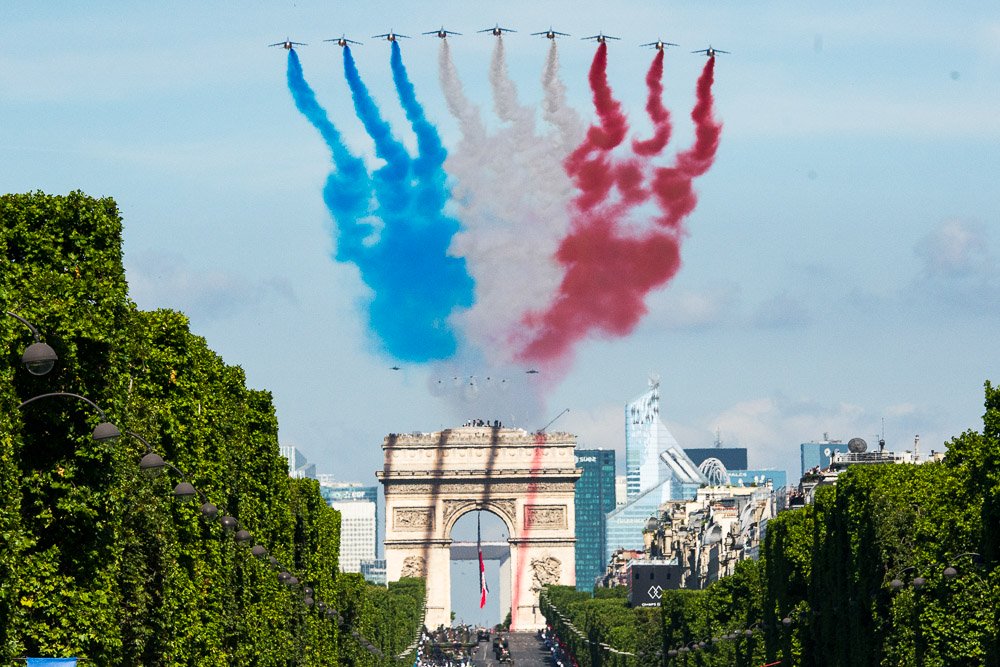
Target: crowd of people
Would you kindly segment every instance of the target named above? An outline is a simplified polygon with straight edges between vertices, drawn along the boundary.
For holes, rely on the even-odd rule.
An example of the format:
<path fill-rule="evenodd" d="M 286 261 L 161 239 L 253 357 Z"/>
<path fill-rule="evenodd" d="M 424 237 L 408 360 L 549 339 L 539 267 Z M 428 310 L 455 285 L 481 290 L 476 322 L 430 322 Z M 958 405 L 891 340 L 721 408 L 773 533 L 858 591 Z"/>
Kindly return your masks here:
<path fill-rule="evenodd" d="M 553 664 L 557 667 L 577 667 L 577 663 L 570 656 L 565 650 L 562 642 L 551 628 L 547 628 L 538 631 L 539 638 L 543 641 L 545 648 L 549 651 Z"/>

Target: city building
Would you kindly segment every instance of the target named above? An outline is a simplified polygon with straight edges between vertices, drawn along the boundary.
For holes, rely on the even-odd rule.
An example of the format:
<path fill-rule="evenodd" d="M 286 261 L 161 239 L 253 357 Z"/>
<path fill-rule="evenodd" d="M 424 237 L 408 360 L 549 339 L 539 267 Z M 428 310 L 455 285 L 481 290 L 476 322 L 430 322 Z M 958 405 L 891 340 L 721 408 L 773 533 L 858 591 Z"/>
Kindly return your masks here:
<path fill-rule="evenodd" d="M 815 490 L 819 487 L 835 484 L 840 474 L 849 467 L 860 465 L 917 464 L 942 461 L 945 453 L 932 451 L 921 459 L 918 448 L 919 436 L 915 436 L 914 449 L 901 452 L 885 451 L 885 440 L 879 439 L 879 451 L 868 451 L 866 441 L 861 438 L 853 438 L 845 444 L 834 441 L 838 444 L 843 444 L 843 450 L 831 452 L 826 466 L 817 465 L 805 470 L 799 482 L 797 491 L 789 499 L 789 505 L 793 507 L 811 503 L 814 498 Z"/>
<path fill-rule="evenodd" d="M 694 500 L 671 501 L 661 506 L 659 516 L 649 519 L 645 528 L 644 539 L 649 560 L 660 560 L 680 567 L 680 586 L 686 588 L 703 588 L 721 578 L 732 574 L 738 561 L 758 558 L 760 545 L 765 537 L 767 522 L 776 512 L 774 491 L 768 483 L 762 486 L 709 486 L 699 489 Z"/>
<path fill-rule="evenodd" d="M 748 462 L 747 449 L 740 447 L 722 447 L 718 440 L 716 446 L 708 448 L 684 448 L 685 453 L 698 467 L 708 458 L 717 458 L 729 471 L 738 470 L 744 470 L 748 468 Z"/>
<path fill-rule="evenodd" d="M 627 504 L 627 484 L 625 475 L 616 475 L 615 482 L 615 491 L 616 507 L 622 507 Z"/>
<path fill-rule="evenodd" d="M 642 549 L 642 532 L 648 518 L 655 515 L 663 502 L 675 499 L 693 498 L 698 488 L 708 481 L 682 449 L 660 418 L 659 395 L 659 383 L 651 380 L 649 391 L 627 404 L 625 410 L 626 452 L 626 504 L 615 509 L 607 518 L 606 562 L 617 549 Z"/>
<path fill-rule="evenodd" d="M 364 579 L 370 583 L 383 586 L 387 585 L 386 568 L 386 563 L 385 559 L 380 559 L 368 559 L 360 561 L 360 571 Z"/>
<path fill-rule="evenodd" d="M 375 557 L 379 556 L 381 544 L 378 505 L 378 486 L 368 486 L 355 482 L 334 482 L 333 475 L 320 475 L 320 494 L 330 507 L 335 507 L 335 503 L 358 501 L 370 502 L 375 509 Z"/>
<path fill-rule="evenodd" d="M 635 560 L 630 562 L 627 567 L 628 589 L 628 599 L 630 607 L 660 607 L 664 590 L 674 590 L 680 588 L 684 577 L 684 568 L 676 563 L 660 559 L 658 560 Z"/>
<path fill-rule="evenodd" d="M 848 452 L 848 444 L 840 440 L 830 440 L 828 434 L 824 433 L 823 440 L 817 442 L 815 441 L 800 444 L 800 462 L 801 466 L 800 477 L 812 469 L 821 470 L 828 468 L 835 453 Z"/>
<path fill-rule="evenodd" d="M 342 572 L 361 572 L 361 562 L 376 559 L 376 539 L 377 534 L 376 503 L 365 499 L 354 499 L 352 500 L 335 500 L 327 504 L 341 513 L 340 547 L 339 564 Z"/>
<path fill-rule="evenodd" d="M 596 580 L 603 574 L 606 561 L 606 516 L 616 508 L 615 495 L 615 454 L 613 450 L 598 449 L 580 450 L 576 451 L 576 467 L 583 471 L 575 486 L 576 543 L 575 547 L 576 584 L 577 590 L 592 592 Z"/>
<path fill-rule="evenodd" d="M 726 472 L 728 472 L 731 484 L 735 486 L 762 486 L 769 483 L 776 492 L 787 487 L 787 471 L 775 469 L 731 469 Z"/>
<path fill-rule="evenodd" d="M 315 465 L 308 462 L 306 458 L 298 449 L 293 446 L 281 445 L 278 452 L 288 461 L 288 470 L 289 477 L 296 478 L 305 478 L 316 479 L 316 469 Z"/>

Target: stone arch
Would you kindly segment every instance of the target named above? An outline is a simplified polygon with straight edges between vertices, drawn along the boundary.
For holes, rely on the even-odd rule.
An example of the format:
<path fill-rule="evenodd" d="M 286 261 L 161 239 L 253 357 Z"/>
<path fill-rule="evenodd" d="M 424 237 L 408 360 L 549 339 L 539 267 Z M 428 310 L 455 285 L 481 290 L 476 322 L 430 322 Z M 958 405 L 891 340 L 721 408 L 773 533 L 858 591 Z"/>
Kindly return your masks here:
<path fill-rule="evenodd" d="M 425 572 L 426 578 L 426 626 L 431 627 L 451 624 L 451 533 L 458 519 L 475 510 L 486 510 L 497 516 L 507 528 L 511 574 L 506 590 L 498 592 L 501 600 L 509 600 L 513 629 L 534 630 L 545 626 L 538 605 L 539 582 L 575 585 L 575 484 L 582 471 L 575 467 L 575 436 L 565 433 L 528 433 L 522 429 L 482 426 L 469 426 L 432 433 L 390 434 L 383 441 L 384 467 L 376 474 L 385 491 L 385 552 L 387 580 L 397 581 L 403 573 Z"/>

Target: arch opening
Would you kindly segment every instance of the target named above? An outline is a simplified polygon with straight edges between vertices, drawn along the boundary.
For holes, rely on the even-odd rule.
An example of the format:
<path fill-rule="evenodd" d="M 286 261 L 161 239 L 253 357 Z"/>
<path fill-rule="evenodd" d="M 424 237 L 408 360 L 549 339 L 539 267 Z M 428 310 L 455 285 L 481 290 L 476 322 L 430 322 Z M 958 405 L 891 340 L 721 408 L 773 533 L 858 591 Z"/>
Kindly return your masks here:
<path fill-rule="evenodd" d="M 511 570 L 510 533 L 507 523 L 497 513 L 485 508 L 471 507 L 455 519 L 447 536 L 451 541 L 451 555 L 449 564 L 451 577 L 451 607 L 453 614 L 452 626 L 466 625 L 491 628 L 501 623 L 510 611 L 509 595 Z M 477 514 L 480 524 L 486 580 L 489 591 L 485 607 L 480 610 L 480 587 L 478 554 L 476 550 Z"/>

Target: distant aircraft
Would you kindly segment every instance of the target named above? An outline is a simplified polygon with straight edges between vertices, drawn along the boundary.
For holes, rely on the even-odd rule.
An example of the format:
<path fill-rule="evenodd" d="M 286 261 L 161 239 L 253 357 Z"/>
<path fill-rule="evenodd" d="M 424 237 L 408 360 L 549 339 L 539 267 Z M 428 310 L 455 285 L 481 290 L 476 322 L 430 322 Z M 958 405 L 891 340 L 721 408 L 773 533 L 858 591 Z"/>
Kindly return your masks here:
<path fill-rule="evenodd" d="M 558 36 L 570 36 L 569 34 L 557 31 L 556 31 L 551 27 L 546 31 L 531 33 L 532 36 L 543 36 L 549 39 L 554 39 Z"/>
<path fill-rule="evenodd" d="M 460 35 L 462 34 L 457 32 L 446 30 L 443 26 L 436 31 L 430 31 L 422 33 L 424 35 L 434 35 L 441 39 L 445 39 L 449 35 Z"/>
<path fill-rule="evenodd" d="M 605 35 L 603 33 L 599 33 L 595 35 L 582 38 L 584 40 L 595 40 L 599 43 L 605 43 L 607 39 L 619 40 L 621 38 L 615 36 Z"/>
<path fill-rule="evenodd" d="M 657 50 L 663 51 L 665 46 L 678 46 L 678 44 L 664 41 L 658 38 L 655 42 L 640 45 L 643 47 L 653 47 Z"/>
<path fill-rule="evenodd" d="M 377 35 L 372 36 L 372 38 L 385 38 L 387 41 L 392 42 L 397 41 L 397 38 L 409 38 L 409 36 L 401 34 L 395 33 L 391 30 L 388 33 Z"/>
<path fill-rule="evenodd" d="M 334 42 L 341 47 L 345 47 L 349 44 L 361 45 L 363 43 L 356 41 L 347 38 L 342 34 L 341 38 L 328 39 L 322 41 L 329 42 Z"/>
<path fill-rule="evenodd" d="M 498 23 L 492 28 L 488 28 L 476 32 L 483 33 L 489 32 L 494 36 L 500 37 L 505 32 L 516 32 L 516 30 L 502 27 L 500 27 Z"/>
<path fill-rule="evenodd" d="M 729 54 L 730 52 L 713 48 L 714 47 L 710 46 L 706 49 L 692 51 L 692 53 L 700 53 L 705 55 L 708 57 L 713 57 L 717 54 Z"/>
<path fill-rule="evenodd" d="M 525 372 L 528 374 L 538 374 L 539 372 L 538 370 L 534 369 L 530 369 Z"/>
<path fill-rule="evenodd" d="M 400 370 L 400 367 L 396 366 L 393 366 L 389 368 L 392 369 L 390 370 L 396 371 Z"/>
<path fill-rule="evenodd" d="M 270 47 L 280 46 L 287 50 L 292 50 L 294 46 L 302 46 L 308 44 L 291 41 L 288 37 L 282 42 L 267 45 Z"/>

